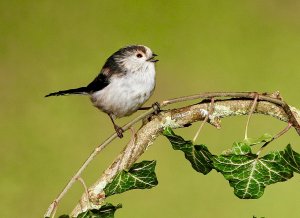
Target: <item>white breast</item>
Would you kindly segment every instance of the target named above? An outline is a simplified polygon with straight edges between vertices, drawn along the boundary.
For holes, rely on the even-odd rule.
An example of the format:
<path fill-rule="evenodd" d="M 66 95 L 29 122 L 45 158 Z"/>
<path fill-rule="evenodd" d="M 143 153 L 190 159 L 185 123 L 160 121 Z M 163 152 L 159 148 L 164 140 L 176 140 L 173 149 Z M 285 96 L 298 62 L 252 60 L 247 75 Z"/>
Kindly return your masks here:
<path fill-rule="evenodd" d="M 148 100 L 152 94 L 155 87 L 155 69 L 154 64 L 150 63 L 138 71 L 129 73 L 123 76 L 115 77 L 111 77 L 110 84 L 103 89 L 92 94 L 91 97 L 91 101 L 93 102 L 94 106 L 107 113 L 119 117 L 129 116 L 140 108 L 144 102 Z"/>

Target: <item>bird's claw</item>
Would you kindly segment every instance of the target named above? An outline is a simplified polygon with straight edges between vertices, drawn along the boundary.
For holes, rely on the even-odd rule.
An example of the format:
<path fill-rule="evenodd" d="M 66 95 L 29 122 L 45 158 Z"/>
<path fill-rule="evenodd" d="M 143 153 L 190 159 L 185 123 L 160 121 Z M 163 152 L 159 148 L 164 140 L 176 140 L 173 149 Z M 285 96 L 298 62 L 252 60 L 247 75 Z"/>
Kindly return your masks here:
<path fill-rule="evenodd" d="M 152 104 L 152 107 L 154 111 L 155 116 L 156 115 L 161 111 L 160 106 L 161 105 L 157 102 L 156 102 Z"/>
<path fill-rule="evenodd" d="M 124 130 L 120 127 L 119 126 L 115 126 L 115 130 L 119 138 L 123 138 L 123 134 Z"/>

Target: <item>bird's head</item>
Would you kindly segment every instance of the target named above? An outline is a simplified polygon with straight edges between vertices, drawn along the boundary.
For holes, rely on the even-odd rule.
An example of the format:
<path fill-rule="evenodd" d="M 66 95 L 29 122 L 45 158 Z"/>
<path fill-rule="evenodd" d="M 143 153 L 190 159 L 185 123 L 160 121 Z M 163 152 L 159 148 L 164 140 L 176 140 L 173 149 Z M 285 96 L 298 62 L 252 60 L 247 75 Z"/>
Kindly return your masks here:
<path fill-rule="evenodd" d="M 134 72 L 140 70 L 146 69 L 149 67 L 153 67 L 154 65 L 158 60 L 154 58 L 157 56 L 157 55 L 151 51 L 151 49 L 146 46 L 142 45 L 131 45 L 122 48 L 116 52 L 109 58 L 107 62 L 112 62 L 110 63 L 115 64 L 120 68 L 126 71 L 127 72 Z"/>

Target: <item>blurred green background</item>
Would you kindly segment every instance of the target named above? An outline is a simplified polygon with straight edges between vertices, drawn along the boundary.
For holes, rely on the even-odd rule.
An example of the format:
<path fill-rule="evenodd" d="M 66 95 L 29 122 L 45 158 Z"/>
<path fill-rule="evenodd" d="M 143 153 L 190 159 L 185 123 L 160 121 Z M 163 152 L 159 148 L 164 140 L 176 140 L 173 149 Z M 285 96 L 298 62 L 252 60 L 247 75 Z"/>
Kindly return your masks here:
<path fill-rule="evenodd" d="M 98 73 L 107 57 L 122 46 L 130 44 L 144 44 L 152 48 L 159 56 L 160 61 L 157 65 L 157 86 L 154 96 L 146 103 L 207 91 L 262 91 L 271 92 L 279 90 L 287 102 L 299 108 L 300 50 L 300 2 L 292 0 L 210 1 L 91 1 L 41 1 L 1 0 L 0 5 L 0 97 L 1 101 L 0 126 L 1 137 L 0 180 L 0 217 L 42 217 L 46 209 L 97 144 L 107 138 L 113 131 L 109 118 L 92 107 L 87 97 L 75 96 L 44 99 L 44 95 L 53 91 L 81 86 L 90 82 Z M 172 150 L 167 140 L 161 136 L 142 158 L 149 160 L 156 159 L 159 185 L 151 190 L 136 190 L 111 197 L 108 201 L 114 203 L 123 203 L 123 209 L 117 210 L 116 217 L 227 217 L 231 218 L 252 217 L 300 217 L 300 178 L 297 174 L 292 180 L 267 187 L 264 196 L 257 200 L 239 200 L 221 174 L 213 172 L 205 176 L 196 173 L 180 152 Z M 222 131 L 206 125 L 197 142 L 206 143 L 213 152 L 220 152 L 230 146 L 232 142 L 243 139 L 246 117 L 224 119 Z M 90 186 L 101 173 L 107 167 L 129 139 L 127 132 L 126 137 L 111 144 L 89 167 L 82 176 Z M 250 136 L 255 137 L 267 132 L 274 134 L 284 128 L 285 123 L 263 116 L 255 116 L 250 123 Z M 69 213 L 77 202 L 84 188 L 76 183 L 60 204 L 57 214 Z M 270 145 L 268 149 L 281 149 L 290 141 L 295 150 L 300 152 L 299 138 L 293 130 Z M 199 124 L 175 132 L 187 138 L 192 138 Z M 135 116 L 118 120 L 118 124 L 124 124 Z"/>

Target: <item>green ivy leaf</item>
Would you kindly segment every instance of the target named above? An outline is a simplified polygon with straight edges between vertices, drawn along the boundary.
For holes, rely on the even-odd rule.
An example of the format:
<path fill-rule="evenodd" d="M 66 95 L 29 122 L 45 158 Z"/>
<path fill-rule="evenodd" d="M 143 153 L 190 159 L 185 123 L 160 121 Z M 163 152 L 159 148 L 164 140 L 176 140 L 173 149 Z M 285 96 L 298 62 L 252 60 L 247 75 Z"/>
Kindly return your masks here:
<path fill-rule="evenodd" d="M 294 152 L 289 144 L 284 151 L 277 151 L 271 152 L 263 157 L 259 157 L 251 152 L 251 146 L 262 143 L 270 142 L 274 137 L 268 133 L 256 139 L 249 138 L 240 142 L 233 143 L 232 148 L 225 151 L 219 157 L 210 153 L 205 145 L 195 145 L 190 141 L 185 140 L 180 136 L 176 135 L 171 128 L 165 128 L 163 133 L 170 141 L 174 150 L 179 150 L 183 151 L 187 160 L 189 160 L 193 168 L 197 171 L 206 174 L 213 169 L 215 169 L 221 173 L 229 182 L 234 189 L 235 195 L 243 199 L 256 199 L 262 196 L 267 185 L 285 181 L 293 177 L 293 172 L 300 173 L 300 154 Z"/>
<path fill-rule="evenodd" d="M 256 138 L 247 138 L 240 142 L 234 142 L 231 148 L 222 152 L 223 155 L 235 154 L 236 155 L 243 155 L 251 153 L 251 148 L 250 146 L 256 145 L 262 143 L 268 142 L 272 140 L 273 138 L 273 136 L 267 133 L 266 133 L 261 136 L 262 137 Z"/>
<path fill-rule="evenodd" d="M 122 206 L 123 205 L 119 204 L 116 206 L 113 205 L 109 203 L 108 203 L 104 205 L 99 209 L 94 209 L 88 210 L 84 212 L 79 214 L 77 217 L 78 218 L 114 218 L 114 214 L 117 209 L 122 208 Z M 68 215 L 62 215 L 58 217 L 61 218 L 70 218 L 70 216 Z"/>
<path fill-rule="evenodd" d="M 288 144 L 284 151 L 283 153 L 282 151 L 282 157 L 284 160 L 286 162 L 293 172 L 300 173 L 300 154 L 299 154 L 293 150 L 290 144 Z"/>
<path fill-rule="evenodd" d="M 260 158 L 258 158 L 256 154 L 249 153 L 245 155 L 239 155 L 233 154 L 216 156 L 213 158 L 215 169 L 222 173 L 225 179 L 229 180 L 230 185 L 234 188 L 234 192 L 237 197 L 244 199 L 256 199 L 262 196 L 264 192 L 265 186 L 275 183 L 285 181 L 293 176 L 293 172 L 289 166 L 284 161 L 283 156 L 284 152 L 277 152 L 272 152 Z"/>
<path fill-rule="evenodd" d="M 186 159 L 190 162 L 192 166 L 197 172 L 201 172 L 205 175 L 209 173 L 213 168 L 212 159 L 212 155 L 209 151 L 206 146 L 202 144 L 200 145 L 192 145 L 194 144 L 190 141 L 185 141 L 182 137 L 177 135 L 173 132 L 171 128 L 168 127 L 164 129 L 163 134 L 168 138 L 171 143 L 174 150 L 180 150 L 184 152 L 185 156 Z"/>
<path fill-rule="evenodd" d="M 248 144 L 241 142 L 234 142 L 232 150 L 232 154 L 239 155 L 243 155 L 250 154 L 251 152 L 251 148 Z"/>
<path fill-rule="evenodd" d="M 118 173 L 115 177 L 112 182 L 107 185 L 104 189 L 104 190 L 106 197 L 114 194 L 118 194 L 132 189 L 149 189 L 157 185 L 158 183 L 157 178 L 155 172 L 156 161 L 141 161 L 143 162 L 133 164 L 131 168 L 127 171 L 124 170 Z"/>
<path fill-rule="evenodd" d="M 123 205 L 119 204 L 116 206 L 113 205 L 109 203 L 108 203 L 104 205 L 99 209 L 95 209 L 89 210 L 78 215 L 77 218 L 114 218 L 114 214 L 117 209 L 122 208 L 122 206 Z"/>

